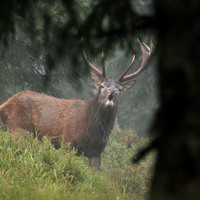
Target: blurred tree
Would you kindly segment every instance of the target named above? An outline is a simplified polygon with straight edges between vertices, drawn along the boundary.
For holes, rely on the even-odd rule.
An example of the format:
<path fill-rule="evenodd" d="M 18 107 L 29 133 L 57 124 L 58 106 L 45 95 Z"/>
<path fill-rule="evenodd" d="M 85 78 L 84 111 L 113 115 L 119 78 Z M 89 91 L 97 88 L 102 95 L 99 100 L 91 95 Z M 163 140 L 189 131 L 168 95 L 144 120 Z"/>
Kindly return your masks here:
<path fill-rule="evenodd" d="M 46 51 L 48 67 L 50 69 L 54 66 L 55 62 L 52 62 L 52 56 L 56 61 L 65 56 L 69 56 L 71 61 L 76 64 L 80 50 L 79 42 L 81 38 L 84 38 L 83 46 L 91 51 L 90 53 L 95 54 L 98 49 L 98 51 L 104 49 L 107 51 L 113 48 L 118 42 L 122 46 L 126 46 L 128 51 L 134 44 L 132 35 L 137 31 L 149 28 L 152 24 L 151 23 L 150 16 L 141 15 L 136 12 L 134 2 L 138 4 L 138 0 L 134 1 L 126 0 L 123 1 L 117 0 L 114 4 L 112 0 L 92 1 L 88 0 L 84 1 L 74 1 L 70 0 L 66 1 L 47 0 L 43 1 L 39 0 L 32 0 L 28 1 L 18 0 L 12 0 L 6 1 L 1 1 L 0 14 L 0 39 L 4 45 L 8 45 L 16 32 L 25 33 L 27 38 L 25 38 L 37 55 L 41 55 L 41 50 Z M 77 64 L 72 67 L 68 66 L 70 70 L 67 70 L 76 78 L 78 77 L 77 68 Z"/>
<path fill-rule="evenodd" d="M 199 76 L 200 72 L 200 48 L 199 44 L 200 40 L 200 19 L 199 15 L 200 9 L 200 1 L 196 0 L 185 1 L 161 0 L 155 0 L 155 7 L 158 21 L 159 41 L 158 50 L 160 54 L 159 63 L 160 87 L 160 98 L 161 108 L 156 118 L 154 130 L 159 136 L 157 140 L 154 144 L 158 151 L 158 155 L 152 187 L 150 199 L 154 200 L 167 199 L 196 200 L 200 198 L 200 127 L 199 123 L 200 117 L 200 80 Z"/>

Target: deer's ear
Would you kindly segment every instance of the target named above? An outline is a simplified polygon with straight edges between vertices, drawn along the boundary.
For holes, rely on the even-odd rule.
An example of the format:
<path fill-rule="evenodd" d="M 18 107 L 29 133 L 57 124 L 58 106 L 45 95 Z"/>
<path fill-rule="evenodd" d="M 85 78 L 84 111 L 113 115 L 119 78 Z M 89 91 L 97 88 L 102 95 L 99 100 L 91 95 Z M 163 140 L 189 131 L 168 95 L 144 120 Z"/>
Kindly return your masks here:
<path fill-rule="evenodd" d="M 134 80 L 129 82 L 128 82 L 120 86 L 122 86 L 122 91 L 126 91 L 132 87 L 136 81 Z"/>
<path fill-rule="evenodd" d="M 94 71 L 90 70 L 90 74 L 91 78 L 95 85 L 100 86 L 100 85 L 102 82 L 100 79 L 100 78 Z"/>

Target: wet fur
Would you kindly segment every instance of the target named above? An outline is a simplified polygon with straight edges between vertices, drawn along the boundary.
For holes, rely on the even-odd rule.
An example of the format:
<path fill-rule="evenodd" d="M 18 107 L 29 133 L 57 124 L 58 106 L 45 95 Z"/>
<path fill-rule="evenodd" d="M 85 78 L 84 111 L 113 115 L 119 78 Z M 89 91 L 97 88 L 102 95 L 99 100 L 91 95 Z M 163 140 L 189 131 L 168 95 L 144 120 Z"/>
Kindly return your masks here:
<path fill-rule="evenodd" d="M 74 147 L 78 150 L 78 154 L 84 153 L 88 158 L 99 157 L 104 150 L 115 121 L 117 110 L 117 104 L 113 107 L 105 107 L 98 102 L 99 93 L 90 101 L 82 99 L 69 99 L 69 100 L 52 97 L 44 94 L 27 91 L 23 91 L 13 96 L 0 106 L 0 117 L 5 127 L 16 133 L 23 134 L 28 134 L 36 131 L 40 140 L 45 136 L 51 137 L 52 143 L 58 148 L 62 141 L 65 143 L 70 142 L 72 147 Z"/>

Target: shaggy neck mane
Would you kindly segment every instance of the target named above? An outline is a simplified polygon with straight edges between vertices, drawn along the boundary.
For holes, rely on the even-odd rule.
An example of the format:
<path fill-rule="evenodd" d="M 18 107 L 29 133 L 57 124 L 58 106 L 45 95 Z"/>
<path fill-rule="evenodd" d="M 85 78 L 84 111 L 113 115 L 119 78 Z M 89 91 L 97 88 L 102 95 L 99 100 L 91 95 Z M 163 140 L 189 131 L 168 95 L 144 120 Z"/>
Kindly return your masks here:
<path fill-rule="evenodd" d="M 107 142 L 110 134 L 113 128 L 115 122 L 117 111 L 117 102 L 116 105 L 112 107 L 110 106 L 106 107 L 103 105 L 98 101 L 98 95 L 99 97 L 98 93 L 89 103 L 89 106 L 87 111 L 86 126 L 87 133 L 89 138 L 91 138 L 94 143 L 96 143 L 96 145 L 106 145 Z"/>

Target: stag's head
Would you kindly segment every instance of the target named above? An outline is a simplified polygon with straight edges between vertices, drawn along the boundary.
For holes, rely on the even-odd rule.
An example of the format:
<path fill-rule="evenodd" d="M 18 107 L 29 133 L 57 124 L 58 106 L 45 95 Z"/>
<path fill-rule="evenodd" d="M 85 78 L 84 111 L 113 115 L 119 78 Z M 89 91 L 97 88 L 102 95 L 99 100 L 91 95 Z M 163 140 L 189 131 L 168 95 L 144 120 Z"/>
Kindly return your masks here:
<path fill-rule="evenodd" d="M 135 82 L 134 77 L 135 77 L 141 73 L 145 68 L 146 67 L 152 53 L 153 49 L 153 44 L 151 39 L 150 42 L 150 47 L 145 44 L 146 43 L 141 43 L 139 39 L 138 38 L 138 42 L 140 46 L 142 53 L 142 60 L 140 65 L 137 71 L 133 73 L 126 75 L 129 70 L 133 64 L 134 63 L 135 55 L 134 55 L 132 60 L 128 67 L 125 70 L 117 80 L 107 78 L 105 70 L 104 59 L 104 55 L 102 51 L 102 60 L 103 70 L 101 71 L 91 64 L 88 60 L 84 51 L 82 51 L 82 54 L 83 58 L 91 70 L 91 77 L 93 81 L 98 87 L 98 92 L 99 90 L 98 97 L 98 101 L 100 101 L 100 103 L 106 107 L 109 106 L 114 106 L 116 105 L 119 93 L 123 91 L 126 91 L 132 87 Z"/>

